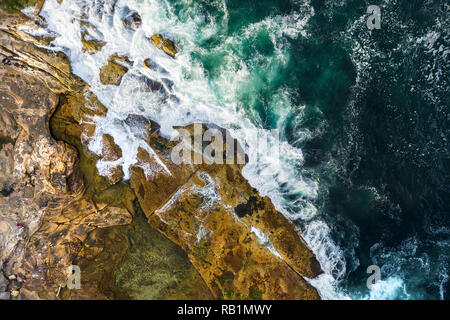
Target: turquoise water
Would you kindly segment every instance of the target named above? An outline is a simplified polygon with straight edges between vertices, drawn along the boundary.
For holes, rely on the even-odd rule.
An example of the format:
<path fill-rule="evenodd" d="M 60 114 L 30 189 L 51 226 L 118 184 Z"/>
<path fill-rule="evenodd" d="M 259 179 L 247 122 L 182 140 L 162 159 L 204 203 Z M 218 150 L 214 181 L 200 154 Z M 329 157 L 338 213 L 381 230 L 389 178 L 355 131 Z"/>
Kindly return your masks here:
<path fill-rule="evenodd" d="M 312 202 L 319 208 L 319 214 L 332 229 L 331 237 L 343 251 L 345 259 L 345 274 L 339 264 L 334 271 L 340 289 L 353 298 L 448 299 L 448 272 L 450 257 L 450 162 L 449 135 L 450 129 L 449 94 L 449 8 L 441 1 L 399 1 L 382 5 L 382 29 L 369 32 L 363 18 L 370 1 L 314 1 L 310 2 L 291 1 L 226 1 L 227 23 L 223 22 L 224 13 L 209 2 L 197 2 L 200 11 L 206 13 L 204 24 L 213 20 L 222 27 L 210 37 L 198 39 L 195 44 L 201 48 L 193 57 L 202 64 L 213 85 L 221 83 L 222 71 L 243 62 L 248 69 L 248 75 L 236 91 L 235 102 L 258 127 L 282 130 L 283 138 L 304 152 L 305 161 L 297 170 L 319 182 L 319 197 Z M 287 26 L 276 24 L 277 17 L 287 17 L 294 12 L 300 16 L 310 14 L 312 7 L 314 14 L 303 27 L 306 36 L 279 31 Z M 385 283 L 378 289 L 386 292 L 370 292 L 365 285 L 367 277 L 366 268 L 373 264 L 380 265 Z M 182 19 L 191 8 L 189 1 L 175 5 L 177 15 Z M 289 202 L 304 198 L 301 193 L 289 193 Z M 216 87 L 216 95 L 222 95 L 221 88 Z"/>
<path fill-rule="evenodd" d="M 74 72 L 85 80 L 110 111 L 105 119 L 97 119 L 98 138 L 104 133 L 112 134 L 127 158 L 123 164 L 125 171 L 134 160 L 140 136 L 122 122 L 131 113 L 139 113 L 161 123 L 163 133 L 170 134 L 172 125 L 183 125 L 198 121 L 215 123 L 230 130 L 241 143 L 252 149 L 251 131 L 260 130 L 267 135 L 270 130 L 278 130 L 280 139 L 271 141 L 262 158 L 250 157 L 250 162 L 244 169 L 244 176 L 264 195 L 268 195 L 280 211 L 296 223 L 327 275 L 311 281 L 318 289 L 323 298 L 382 299 L 448 299 L 450 248 L 450 186 L 449 38 L 450 22 L 449 5 L 442 1 L 324 1 L 315 0 L 247 1 L 225 0 L 196 1 L 140 0 L 97 1 L 81 0 L 59 4 L 54 0 L 47 0 L 43 10 L 51 30 L 60 34 L 53 44 L 69 55 Z M 112 53 L 128 55 L 134 63 L 118 88 L 103 86 L 98 81 L 98 70 Z M 80 26 L 71 19 L 82 14 L 98 29 L 90 35 L 107 43 L 100 53 L 92 56 L 82 52 L 79 42 Z M 153 47 L 148 37 L 159 32 L 176 42 L 179 52 L 174 61 Z M 142 15 L 143 24 L 137 31 L 125 30 L 120 20 L 126 6 Z M 139 82 L 142 75 L 166 85 L 166 97 L 142 91 Z M 366 25 L 368 5 L 379 5 L 381 9 L 381 29 L 369 31 Z M 366 287 L 367 269 L 371 264 L 381 267 L 381 281 L 370 290 Z M 142 61 L 149 56 L 159 68 L 150 72 L 142 67 Z M 277 145 L 281 146 L 281 162 L 277 163 L 272 156 Z M 91 151 L 102 147 L 91 142 Z"/>

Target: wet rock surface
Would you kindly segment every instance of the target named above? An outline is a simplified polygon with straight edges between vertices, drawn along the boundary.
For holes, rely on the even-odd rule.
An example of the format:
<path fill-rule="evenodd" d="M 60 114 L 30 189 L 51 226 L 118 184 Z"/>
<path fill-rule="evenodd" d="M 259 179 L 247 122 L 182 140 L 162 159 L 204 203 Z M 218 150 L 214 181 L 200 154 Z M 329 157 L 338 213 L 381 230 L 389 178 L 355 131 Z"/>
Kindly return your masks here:
<path fill-rule="evenodd" d="M 2 0 L 0 3 L 0 8 L 8 10 L 21 10 L 25 8 L 25 7 L 32 6 L 36 4 L 39 9 L 42 5 L 43 1 L 41 0 Z"/>
<path fill-rule="evenodd" d="M 166 39 L 165 40 L 161 34 L 156 34 L 158 35 L 153 35 L 151 38 L 154 45 L 158 48 L 164 51 L 165 53 L 174 58 L 178 51 L 177 50 L 173 41 Z"/>
<path fill-rule="evenodd" d="M 137 162 L 131 168 L 129 181 L 123 181 L 123 170 L 120 164 L 123 152 L 110 135 L 103 135 L 101 154 L 94 154 L 87 147 L 97 130 L 92 117 L 104 117 L 108 111 L 90 91 L 88 86 L 71 72 L 70 63 L 65 55 L 36 46 L 37 40 L 32 38 L 22 39 L 16 24 L 31 22 L 20 13 L 14 14 L 0 10 L 0 18 L 4 18 L 0 28 L 0 56 L 16 53 L 12 66 L 0 69 L 0 265 L 4 276 L 21 274 L 19 278 L 9 279 L 0 275 L 0 299 L 201 299 L 212 298 L 235 299 L 319 299 L 318 293 L 302 277 L 313 278 L 321 272 L 316 260 L 290 222 L 277 212 L 268 198 L 260 196 L 241 175 L 242 165 L 174 164 L 170 157 L 176 144 L 160 136 L 158 124 L 142 116 L 132 114 L 122 122 L 140 133 L 135 135 L 147 144 L 138 150 Z M 82 273 L 81 290 L 69 290 L 66 286 L 69 275 L 68 267 L 73 264 L 79 265 Z M 173 43 L 158 36 L 153 42 L 172 57 L 177 53 Z M 99 160 L 115 163 L 109 175 L 101 175 L 96 167 Z M 274 249 L 270 249 L 254 233 L 255 228 L 267 237 Z M 192 125 L 187 128 L 193 134 Z"/>
<path fill-rule="evenodd" d="M 264 299 L 318 299 L 317 292 L 305 282 L 301 276 L 312 278 L 318 275 L 321 271 L 315 257 L 302 241 L 291 223 L 276 211 L 269 198 L 261 198 L 242 176 L 241 171 L 243 165 L 205 165 L 174 164 L 171 159 L 173 144 L 160 136 L 157 131 L 148 138 L 148 144 L 157 152 L 154 156 L 141 149 L 138 155 L 138 164 L 131 169 L 130 183 L 150 224 L 184 249 L 216 298 L 246 299 L 256 295 Z M 254 219 L 249 218 L 241 219 L 235 212 L 234 208 L 253 200 L 259 204 L 255 207 L 246 205 L 242 210 L 247 215 L 255 215 Z M 254 232 L 254 227 L 261 231 L 269 240 L 277 252 L 278 256 L 261 243 Z M 153 164 L 151 175 L 141 168 L 148 168 L 149 163 Z M 167 169 L 158 166 L 155 162 L 157 156 Z M 194 134 L 193 125 L 184 128 Z M 286 237 L 286 242 L 279 241 Z"/>
<path fill-rule="evenodd" d="M 103 66 L 100 70 L 100 80 L 102 84 L 107 85 L 119 85 L 121 82 L 123 77 L 129 69 L 120 63 L 120 57 L 116 57 L 112 56 L 109 60 L 107 64 Z"/>
<path fill-rule="evenodd" d="M 151 70 L 154 69 L 154 64 L 150 58 L 146 58 L 143 62 L 143 66 Z"/>
<path fill-rule="evenodd" d="M 81 40 L 83 47 L 83 51 L 88 53 L 90 54 L 94 54 L 98 52 L 104 47 L 105 43 L 99 40 L 94 39 L 86 32 L 82 32 L 81 36 Z"/>
<path fill-rule="evenodd" d="M 135 11 L 125 7 L 122 20 L 124 26 L 127 28 L 134 30 L 138 29 L 142 24 L 142 19 L 140 15 Z"/>

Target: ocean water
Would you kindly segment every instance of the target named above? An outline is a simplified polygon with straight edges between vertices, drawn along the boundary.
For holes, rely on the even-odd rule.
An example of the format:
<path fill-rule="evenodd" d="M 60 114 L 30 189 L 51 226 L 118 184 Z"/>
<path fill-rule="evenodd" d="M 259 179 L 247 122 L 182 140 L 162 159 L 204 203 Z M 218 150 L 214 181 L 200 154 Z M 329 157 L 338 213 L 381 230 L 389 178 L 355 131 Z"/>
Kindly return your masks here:
<path fill-rule="evenodd" d="M 41 13 L 48 23 L 47 29 L 38 33 L 58 35 L 51 45 L 54 50 L 64 51 L 70 58 L 73 71 L 91 85 L 92 90 L 109 109 L 108 117 L 92 119 L 97 123 L 96 135 L 87 142 L 93 152 L 99 152 L 102 133 L 112 134 L 124 153 L 121 163 L 125 171 L 135 162 L 138 146 L 145 146 L 139 128 L 130 127 L 123 121 L 130 114 L 141 114 L 160 123 L 165 137 L 174 135 L 173 126 L 198 122 L 213 123 L 228 129 L 244 146 L 251 159 L 242 172 L 254 187 L 271 198 L 278 210 L 295 223 L 300 233 L 317 256 L 325 274 L 310 280 L 324 299 L 448 299 L 450 286 L 448 279 L 450 258 L 450 181 L 449 40 L 450 20 L 449 5 L 442 1 L 382 1 L 280 0 L 276 1 L 198 0 L 65 0 L 61 5 L 55 0 L 47 0 Z M 105 86 L 100 83 L 99 70 L 112 54 L 127 55 L 133 64 L 119 86 Z M 174 60 L 153 46 L 150 37 L 158 33 L 176 42 L 179 52 Z M 82 50 L 81 31 L 89 32 L 89 37 L 107 43 L 100 52 L 90 55 Z M 377 4 L 381 9 L 381 30 L 369 30 L 366 25 L 368 5 Z M 122 18 L 128 10 L 135 10 L 142 16 L 142 24 L 136 31 L 124 28 Z M 370 264 L 381 268 L 381 279 L 369 290 L 366 284 Z M 255 156 L 255 131 L 269 143 Z M 145 78 L 162 84 L 163 89 L 153 93 L 146 89 Z M 98 162 L 100 172 L 107 174 L 109 163 Z M 152 70 L 142 67 L 146 57 L 155 65 Z M 279 149 L 281 158 L 274 157 Z"/>

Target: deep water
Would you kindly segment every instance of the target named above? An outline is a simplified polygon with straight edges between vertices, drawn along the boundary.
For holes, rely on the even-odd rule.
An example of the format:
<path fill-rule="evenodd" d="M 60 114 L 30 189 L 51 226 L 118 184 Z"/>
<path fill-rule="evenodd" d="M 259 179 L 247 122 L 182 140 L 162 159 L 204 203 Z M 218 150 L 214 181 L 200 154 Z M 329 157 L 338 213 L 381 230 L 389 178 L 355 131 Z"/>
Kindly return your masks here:
<path fill-rule="evenodd" d="M 385 1 L 281 0 L 277 1 L 199 0 L 165 1 L 161 0 L 75 1 L 76 5 L 47 0 L 43 12 L 49 22 L 49 29 L 61 35 L 53 44 L 68 54 L 75 72 L 86 80 L 110 111 L 107 119 L 99 119 L 97 136 L 107 133 L 113 135 L 128 157 L 123 164 L 125 169 L 131 164 L 138 145 L 128 141 L 138 138 L 116 123 L 131 113 L 140 113 L 162 124 L 162 129 L 198 121 L 215 123 L 228 129 L 243 143 L 253 147 L 246 132 L 257 129 L 279 130 L 282 159 L 278 166 L 271 157 L 274 149 L 269 146 L 263 159 L 252 158 L 244 170 L 245 177 L 264 195 L 270 196 L 277 208 L 298 225 L 306 241 L 314 251 L 327 275 L 310 282 L 318 288 L 323 298 L 380 299 L 449 299 L 450 227 L 450 114 L 449 88 L 450 20 L 449 5 L 444 1 L 421 0 Z M 127 54 L 135 63 L 118 89 L 102 86 L 98 80 L 98 69 L 112 53 Z M 92 35 L 108 43 L 98 55 L 90 56 L 82 52 L 79 43 L 80 26 L 72 23 L 72 15 L 80 9 L 99 30 Z M 141 92 L 135 80 L 141 74 L 171 85 L 168 91 L 173 99 L 163 99 Z M 147 38 L 156 32 L 176 41 L 180 52 L 174 62 L 153 47 Z M 125 5 L 142 14 L 143 26 L 134 33 L 123 29 L 119 18 Z M 381 9 L 381 29 L 369 30 L 366 24 L 368 5 L 379 5 Z M 381 280 L 370 290 L 366 287 L 367 269 L 371 264 L 381 267 Z M 151 73 L 142 69 L 142 60 L 150 56 L 161 68 Z"/>
<path fill-rule="evenodd" d="M 353 23 L 368 3 L 349 1 L 339 8 L 328 4 L 315 6 L 316 15 L 309 22 L 321 49 L 313 55 L 319 69 L 306 89 L 300 86 L 300 100 L 311 87 L 318 88 L 325 80 L 328 84 L 325 89 L 319 90 L 316 96 L 303 100 L 309 108 L 314 107 L 320 110 L 326 129 L 304 144 L 302 148 L 306 154 L 305 169 L 326 183 L 321 184 L 321 214 L 326 215 L 328 223 L 334 226 L 333 238 L 345 252 L 347 271 L 341 283 L 351 297 L 407 299 L 448 299 L 449 287 L 448 277 L 450 257 L 450 166 L 449 35 L 449 7 L 440 1 L 392 1 L 382 7 L 382 28 L 369 33 L 364 25 Z M 380 266 L 385 284 L 380 283 L 380 289 L 369 292 L 363 283 L 367 277 L 366 270 L 371 263 Z M 336 21 L 337 30 L 331 26 L 327 34 L 322 33 L 330 25 L 326 22 Z M 313 123 L 318 117 L 313 113 L 310 118 Z M 310 129 L 315 131 L 318 126 L 313 124 Z M 361 49 L 355 52 L 356 42 Z M 354 68 L 347 61 L 352 60 Z M 365 50 L 367 58 L 363 60 Z"/>
<path fill-rule="evenodd" d="M 353 298 L 430 299 L 447 299 L 449 290 L 448 271 L 450 259 L 450 178 L 449 23 L 450 13 L 443 1 L 390 1 L 382 4 L 382 29 L 369 32 L 364 19 L 358 22 L 373 1 L 310 1 L 314 14 L 304 28 L 309 36 L 292 38 L 287 35 L 275 39 L 275 43 L 283 43 L 280 50 L 273 42 L 270 28 L 261 28 L 235 45 L 218 52 L 224 37 L 238 37 L 250 25 L 275 16 L 287 16 L 302 6 L 300 1 L 227 1 L 228 27 L 225 33 L 198 44 L 207 50 L 199 58 L 211 78 L 219 77 L 224 58 L 231 51 L 245 61 L 253 61 L 249 84 L 237 90 L 239 104 L 253 121 L 267 129 L 280 128 L 289 142 L 303 151 L 305 158 L 301 171 L 319 182 L 320 195 L 315 202 L 322 217 L 332 229 L 331 237 L 344 252 L 346 268 L 345 274 L 334 273 L 345 293 Z M 366 286 L 367 267 L 373 264 L 381 266 L 383 283 L 370 293 Z M 281 89 L 289 91 L 290 107 L 283 123 L 279 124 L 279 110 L 273 100 Z M 302 134 L 306 129 L 311 133 L 310 137 L 299 140 L 299 130 Z M 275 57 L 281 53 L 287 62 L 281 64 Z M 215 11 L 206 4 L 204 10 Z M 358 44 L 362 51 L 354 50 Z"/>

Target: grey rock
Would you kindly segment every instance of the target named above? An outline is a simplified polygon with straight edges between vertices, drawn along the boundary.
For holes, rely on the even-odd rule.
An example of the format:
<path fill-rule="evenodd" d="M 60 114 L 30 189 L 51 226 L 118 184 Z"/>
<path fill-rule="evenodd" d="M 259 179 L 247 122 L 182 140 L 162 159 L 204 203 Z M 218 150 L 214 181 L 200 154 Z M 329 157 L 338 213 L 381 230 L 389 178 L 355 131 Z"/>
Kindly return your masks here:
<path fill-rule="evenodd" d="M 0 292 L 6 291 L 7 287 L 9 282 L 4 275 L 0 272 Z"/>
<path fill-rule="evenodd" d="M 0 292 L 0 300 L 10 300 L 11 298 L 11 294 L 8 292 Z"/>
<path fill-rule="evenodd" d="M 124 11 L 123 19 L 122 17 L 123 24 L 126 28 L 135 30 L 139 28 L 142 24 L 142 19 L 138 12 L 133 10 L 128 9 L 127 7 Z"/>

